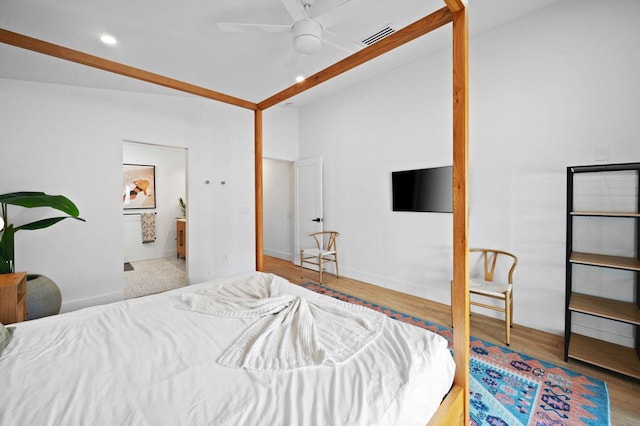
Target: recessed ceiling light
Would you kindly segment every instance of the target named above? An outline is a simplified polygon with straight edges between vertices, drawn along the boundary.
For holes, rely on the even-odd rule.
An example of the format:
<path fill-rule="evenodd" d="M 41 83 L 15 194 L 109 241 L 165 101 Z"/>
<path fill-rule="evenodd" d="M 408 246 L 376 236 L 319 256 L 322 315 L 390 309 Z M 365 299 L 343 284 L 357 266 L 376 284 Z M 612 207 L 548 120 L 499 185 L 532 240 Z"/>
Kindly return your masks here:
<path fill-rule="evenodd" d="M 108 45 L 115 45 L 117 42 L 116 38 L 110 35 L 106 34 L 105 34 L 100 37 L 100 40 L 104 43 Z"/>
<path fill-rule="evenodd" d="M 305 77 L 301 75 L 298 75 L 296 78 L 296 82 L 300 83 L 301 82 L 305 80 Z"/>

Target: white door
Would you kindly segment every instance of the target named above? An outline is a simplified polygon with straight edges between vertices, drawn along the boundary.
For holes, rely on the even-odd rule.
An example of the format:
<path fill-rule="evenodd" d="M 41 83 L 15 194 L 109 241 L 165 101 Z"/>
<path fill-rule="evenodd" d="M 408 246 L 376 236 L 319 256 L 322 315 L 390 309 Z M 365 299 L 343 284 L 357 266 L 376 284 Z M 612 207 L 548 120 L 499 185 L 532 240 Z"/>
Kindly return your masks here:
<path fill-rule="evenodd" d="M 323 208 L 322 185 L 323 180 L 322 167 L 322 158 L 318 157 L 294 162 L 294 249 L 293 264 L 300 265 L 299 252 L 301 248 L 309 248 L 314 247 L 314 243 L 309 234 L 323 230 Z"/>

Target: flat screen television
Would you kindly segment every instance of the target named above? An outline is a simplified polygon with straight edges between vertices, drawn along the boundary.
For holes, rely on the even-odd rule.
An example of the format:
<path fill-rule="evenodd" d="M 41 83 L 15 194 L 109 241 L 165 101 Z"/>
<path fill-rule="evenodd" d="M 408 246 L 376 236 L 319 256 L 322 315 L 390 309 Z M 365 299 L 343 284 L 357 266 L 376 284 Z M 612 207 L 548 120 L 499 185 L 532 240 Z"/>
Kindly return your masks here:
<path fill-rule="evenodd" d="M 442 212 L 449 213 L 453 212 L 453 198 L 452 194 L 453 176 L 453 170 L 452 166 L 441 167 L 413 170 L 392 172 L 392 189 L 393 211 L 436 212 Z"/>

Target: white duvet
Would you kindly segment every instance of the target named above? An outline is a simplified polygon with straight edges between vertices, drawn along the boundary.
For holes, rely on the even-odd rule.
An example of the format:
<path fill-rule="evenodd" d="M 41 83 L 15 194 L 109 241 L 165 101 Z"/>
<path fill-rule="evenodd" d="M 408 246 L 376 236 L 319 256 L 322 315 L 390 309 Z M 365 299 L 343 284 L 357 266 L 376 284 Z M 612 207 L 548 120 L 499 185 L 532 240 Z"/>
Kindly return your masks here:
<path fill-rule="evenodd" d="M 184 309 L 183 293 L 206 292 L 242 279 L 254 279 L 265 274 L 254 273 L 191 286 L 165 293 L 17 324 L 12 341 L 0 357 L 0 425 L 337 425 L 425 425 L 452 384 L 454 365 L 445 340 L 439 336 L 408 324 L 383 317 L 380 330 L 344 361 L 281 371 L 267 371 L 223 366 L 217 361 L 256 322 L 257 318 L 209 315 Z M 328 298 L 282 280 L 278 287 L 279 295 L 302 296 L 305 300 L 322 304 Z"/>

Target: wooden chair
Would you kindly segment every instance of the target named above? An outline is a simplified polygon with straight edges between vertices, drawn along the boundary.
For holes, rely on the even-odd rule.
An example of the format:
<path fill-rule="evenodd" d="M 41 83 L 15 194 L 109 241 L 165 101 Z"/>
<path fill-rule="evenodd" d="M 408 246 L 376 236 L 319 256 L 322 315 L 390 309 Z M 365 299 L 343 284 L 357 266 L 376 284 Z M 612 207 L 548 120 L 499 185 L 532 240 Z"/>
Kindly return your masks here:
<path fill-rule="evenodd" d="M 470 304 L 505 313 L 506 346 L 510 346 L 510 329 L 513 323 L 513 275 L 515 268 L 518 263 L 518 258 L 513 254 L 500 250 L 477 248 L 470 248 L 469 253 L 481 253 L 483 263 L 484 275 L 484 279 L 478 278 L 469 278 L 469 292 L 473 295 L 498 299 L 504 301 L 504 308 L 497 306 L 470 300 Z M 498 282 L 494 281 L 494 275 L 499 258 L 504 259 L 500 263 L 510 267 L 508 271 L 507 282 Z"/>
<path fill-rule="evenodd" d="M 301 277 L 304 278 L 304 264 L 306 263 L 316 265 L 318 266 L 319 276 L 319 282 L 322 283 L 324 264 L 327 262 L 334 262 L 336 267 L 336 277 L 339 278 L 338 261 L 338 254 L 336 240 L 340 233 L 333 231 L 320 231 L 308 235 L 314 239 L 317 248 L 303 249 L 300 250 L 300 261 Z"/>

